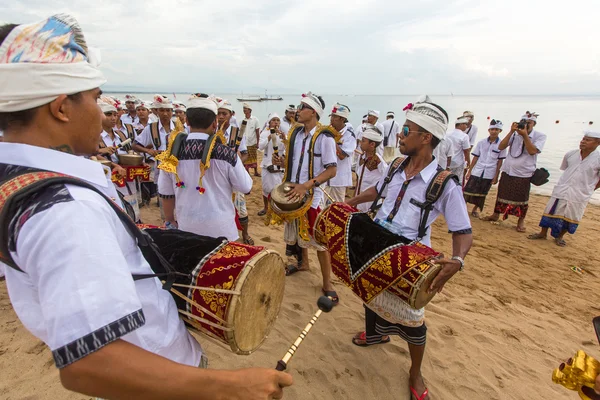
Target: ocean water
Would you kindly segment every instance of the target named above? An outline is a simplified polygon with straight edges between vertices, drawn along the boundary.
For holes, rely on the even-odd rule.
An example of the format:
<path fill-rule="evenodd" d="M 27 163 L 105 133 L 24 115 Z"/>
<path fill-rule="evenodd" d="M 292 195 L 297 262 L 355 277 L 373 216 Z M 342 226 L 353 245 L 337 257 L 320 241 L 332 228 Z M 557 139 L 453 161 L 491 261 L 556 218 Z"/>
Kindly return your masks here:
<path fill-rule="evenodd" d="M 549 195 L 561 174 L 559 167 L 566 152 L 577 149 L 585 129 L 600 130 L 600 96 L 439 96 L 431 95 L 432 100 L 444 108 L 452 121 L 466 110 L 473 111 L 475 115 L 474 123 L 478 128 L 478 141 L 487 137 L 488 118 L 500 119 L 507 128 L 527 111 L 539 113 L 536 129 L 546 134 L 548 138 L 544 149 L 538 157 L 538 166 L 548 169 L 550 173 L 550 182 L 540 187 L 532 186 L 533 193 Z M 355 126 L 361 123 L 362 117 L 370 109 L 380 110 L 381 114 L 380 122 L 385 120 L 386 111 L 395 111 L 398 122 L 404 122 L 402 110 L 407 104 L 416 100 L 418 96 L 334 95 L 323 95 L 326 105 L 326 111 L 330 110 L 332 105 L 337 102 L 347 105 L 352 111 L 350 122 Z M 276 112 L 282 117 L 288 104 L 299 104 L 301 95 L 284 95 L 282 101 L 270 101 L 252 102 L 253 114 L 263 123 L 271 112 Z M 230 100 L 234 106 L 238 119 L 243 118 L 242 102 L 235 100 L 241 95 L 231 94 L 217 94 L 219 96 Z M 147 100 L 152 99 L 152 93 L 136 93 L 137 97 Z M 189 95 L 184 93 L 174 93 L 178 100 L 185 102 Z M 600 204 L 600 189 L 592 198 L 593 203 Z M 108 93 L 122 99 L 125 93 Z M 329 122 L 326 113 L 323 122 Z M 172 98 L 174 94 L 164 94 Z M 589 126 L 589 121 L 594 121 L 593 125 Z"/>

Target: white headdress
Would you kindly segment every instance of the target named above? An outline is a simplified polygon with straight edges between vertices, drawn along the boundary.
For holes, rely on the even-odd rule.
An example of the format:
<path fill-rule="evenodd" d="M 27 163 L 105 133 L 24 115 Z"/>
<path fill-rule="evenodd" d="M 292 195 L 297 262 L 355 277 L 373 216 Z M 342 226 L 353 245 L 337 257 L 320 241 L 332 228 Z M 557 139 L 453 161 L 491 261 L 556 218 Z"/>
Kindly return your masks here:
<path fill-rule="evenodd" d="M 318 97 L 309 91 L 308 93 L 302 95 L 301 102 L 302 103 L 306 104 L 316 111 L 320 118 L 321 117 L 323 113 L 323 106 L 321 102 Z"/>
<path fill-rule="evenodd" d="M 161 109 L 173 109 L 173 105 L 171 101 L 168 97 L 160 95 L 155 95 L 153 99 L 154 100 L 152 108 Z"/>
<path fill-rule="evenodd" d="M 407 120 L 411 121 L 418 125 L 437 138 L 443 141 L 448 125 L 448 118 L 444 109 L 432 102 L 428 95 L 420 97 L 415 104 L 411 103 L 404 108 Z"/>

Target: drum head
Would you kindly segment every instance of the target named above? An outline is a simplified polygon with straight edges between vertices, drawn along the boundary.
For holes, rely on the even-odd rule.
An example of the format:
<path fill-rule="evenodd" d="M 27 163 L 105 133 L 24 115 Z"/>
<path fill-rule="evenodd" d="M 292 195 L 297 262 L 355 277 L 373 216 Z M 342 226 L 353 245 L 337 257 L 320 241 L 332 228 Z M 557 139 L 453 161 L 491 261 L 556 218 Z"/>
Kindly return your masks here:
<path fill-rule="evenodd" d="M 425 276 L 420 282 L 420 286 L 416 291 L 416 296 L 413 297 L 411 306 L 416 309 L 422 308 L 430 302 L 433 297 L 438 293 L 436 292 L 432 293 L 428 293 L 427 290 L 441 269 L 440 265 L 428 262 L 430 268 L 425 272 Z"/>
<path fill-rule="evenodd" d="M 284 262 L 278 253 L 270 250 L 263 250 L 250 260 L 246 265 L 242 275 L 237 280 L 235 290 L 240 291 L 241 295 L 233 297 L 231 306 L 227 316 L 229 326 L 233 327 L 233 331 L 226 333 L 232 350 L 238 354 L 249 354 L 255 351 L 262 343 L 268 335 L 279 313 L 284 294 L 285 280 Z"/>

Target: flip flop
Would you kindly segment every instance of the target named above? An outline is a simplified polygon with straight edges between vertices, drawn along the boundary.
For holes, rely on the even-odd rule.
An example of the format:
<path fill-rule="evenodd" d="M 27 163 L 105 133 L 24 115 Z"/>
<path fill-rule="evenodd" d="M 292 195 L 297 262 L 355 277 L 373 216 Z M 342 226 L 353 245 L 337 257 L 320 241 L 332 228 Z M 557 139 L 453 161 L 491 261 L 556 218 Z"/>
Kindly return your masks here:
<path fill-rule="evenodd" d="M 243 243 L 249 245 L 254 245 L 255 243 L 253 239 L 249 236 L 248 237 L 243 239 Z"/>
<path fill-rule="evenodd" d="M 383 339 L 384 335 L 383 337 L 382 335 L 382 340 L 376 343 L 371 344 L 367 344 L 366 341 L 366 332 L 364 331 L 352 337 L 352 343 L 357 346 L 362 347 L 367 347 L 379 344 L 383 344 L 388 343 L 392 340 L 391 339 L 388 335 L 387 339 Z M 360 343 L 356 342 L 359 340 L 364 341 L 364 343 Z"/>
<path fill-rule="evenodd" d="M 478 212 L 472 212 L 471 215 L 475 218 L 480 218 L 480 213 Z"/>
<path fill-rule="evenodd" d="M 326 296 L 331 298 L 335 307 L 339 302 L 339 298 L 336 292 L 337 291 L 325 291 L 323 288 L 322 291 L 325 296 Z"/>
<path fill-rule="evenodd" d="M 532 234 L 527 236 L 528 239 L 535 240 L 543 240 L 547 239 L 547 237 L 538 233 L 534 234 Z"/>
<path fill-rule="evenodd" d="M 266 210 L 262 209 L 264 210 L 259 211 L 257 214 L 258 216 L 262 216 L 266 215 Z"/>
<path fill-rule="evenodd" d="M 307 269 L 302 269 L 295 265 L 289 265 L 285 268 L 285 272 L 286 276 L 289 276 L 299 272 L 307 271 Z"/>
<path fill-rule="evenodd" d="M 410 387 L 411 396 L 411 400 L 414 398 L 417 400 L 424 400 L 428 395 L 428 389 L 424 389 L 426 390 L 419 396 L 415 389 L 412 387 Z"/>
<path fill-rule="evenodd" d="M 555 241 L 556 245 L 560 246 L 561 247 L 565 247 L 567 244 L 565 240 L 556 238 Z"/>
<path fill-rule="evenodd" d="M 490 216 L 487 216 L 480 219 L 483 221 L 497 222 L 499 221 L 499 217 L 498 219 L 494 219 L 494 218 Z"/>

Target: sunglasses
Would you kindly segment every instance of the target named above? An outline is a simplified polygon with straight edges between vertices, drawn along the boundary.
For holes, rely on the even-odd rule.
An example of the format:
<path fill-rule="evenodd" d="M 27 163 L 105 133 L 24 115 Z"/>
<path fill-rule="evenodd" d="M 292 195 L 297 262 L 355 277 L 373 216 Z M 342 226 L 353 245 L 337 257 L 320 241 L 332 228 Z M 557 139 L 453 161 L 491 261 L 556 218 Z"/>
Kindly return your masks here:
<path fill-rule="evenodd" d="M 304 103 L 302 103 L 297 107 L 298 111 L 303 111 L 301 110 L 307 109 L 313 111 L 315 110 L 313 108 L 309 106 Z"/>
<path fill-rule="evenodd" d="M 419 133 L 421 131 L 411 131 L 408 126 L 406 126 L 406 125 L 402 127 L 402 134 L 404 137 L 408 137 L 410 133 L 411 132 L 415 132 Z"/>

